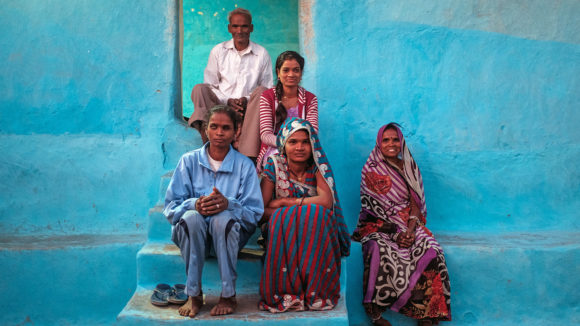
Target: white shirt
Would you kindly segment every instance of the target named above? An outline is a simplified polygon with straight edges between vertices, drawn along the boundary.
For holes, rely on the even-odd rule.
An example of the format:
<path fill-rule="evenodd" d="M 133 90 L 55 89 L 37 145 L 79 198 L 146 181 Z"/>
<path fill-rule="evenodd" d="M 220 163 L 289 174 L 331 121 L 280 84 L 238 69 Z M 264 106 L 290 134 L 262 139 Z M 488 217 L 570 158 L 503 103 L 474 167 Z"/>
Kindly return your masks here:
<path fill-rule="evenodd" d="M 235 48 L 233 39 L 217 44 L 211 51 L 204 73 L 204 83 L 211 85 L 214 92 L 221 104 L 227 104 L 228 98 L 239 98 L 244 97 L 249 98 L 250 93 L 258 86 L 263 86 L 271 89 L 273 85 L 272 63 L 269 55 L 265 48 L 251 41 L 245 50 L 238 52 Z"/>
<path fill-rule="evenodd" d="M 214 172 L 217 172 L 221 166 L 223 162 L 224 161 L 218 161 L 213 159 L 209 153 L 209 148 L 206 148 L 206 150 L 208 161 L 210 166 Z"/>

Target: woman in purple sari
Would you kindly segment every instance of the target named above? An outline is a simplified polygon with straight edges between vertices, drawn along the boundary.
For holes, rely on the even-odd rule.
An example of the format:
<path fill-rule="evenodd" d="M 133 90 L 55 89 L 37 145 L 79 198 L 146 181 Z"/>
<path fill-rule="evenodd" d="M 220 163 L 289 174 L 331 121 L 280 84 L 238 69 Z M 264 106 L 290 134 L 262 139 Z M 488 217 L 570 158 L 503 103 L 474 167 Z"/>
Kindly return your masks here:
<path fill-rule="evenodd" d="M 451 320 L 450 304 L 450 283 L 443 250 L 426 227 L 426 205 L 421 174 L 406 144 L 400 129 L 396 123 L 390 123 L 379 130 L 376 145 L 362 170 L 361 191 L 361 210 L 357 227 L 353 234 L 353 240 L 362 242 L 364 263 L 363 290 L 363 304 L 374 325 L 392 325 L 380 315 L 389 309 L 418 320 L 419 326 L 436 324 L 442 320 L 446 321 Z"/>

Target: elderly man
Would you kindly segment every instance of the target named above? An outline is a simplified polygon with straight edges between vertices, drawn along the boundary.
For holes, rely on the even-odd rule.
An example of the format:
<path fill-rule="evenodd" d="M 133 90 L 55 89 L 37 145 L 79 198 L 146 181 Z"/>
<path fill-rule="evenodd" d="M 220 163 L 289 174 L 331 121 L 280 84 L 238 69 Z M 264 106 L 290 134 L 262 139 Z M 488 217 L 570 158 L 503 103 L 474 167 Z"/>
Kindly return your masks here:
<path fill-rule="evenodd" d="M 263 203 L 257 175 L 254 166 L 250 160 L 232 148 L 231 143 L 234 139 L 237 128 L 235 111 L 228 106 L 218 105 L 210 110 L 208 123 L 205 132 L 209 140 L 205 145 L 182 156 L 175 170 L 167 190 L 164 213 L 172 224 L 172 239 L 181 250 L 181 255 L 185 261 L 187 277 L 185 292 L 189 299 L 179 310 L 180 315 L 194 317 L 199 311 L 203 304 L 201 277 L 206 254 L 212 252 L 216 255 L 221 279 L 222 290 L 218 304 L 211 309 L 210 315 L 222 315 L 234 313 L 237 305 L 235 295 L 236 267 L 238 252 L 243 247 L 255 230 L 256 225 L 263 213 Z"/>
<path fill-rule="evenodd" d="M 200 132 L 203 142 L 207 141 L 204 131 L 203 122 L 208 109 L 217 104 L 228 105 L 236 110 L 240 127 L 236 135 L 235 146 L 241 153 L 253 159 L 257 157 L 260 148 L 259 127 L 259 104 L 261 93 L 266 89 L 272 87 L 273 83 L 272 66 L 269 54 L 262 46 L 250 41 L 250 35 L 253 30 L 252 17 L 248 9 L 238 8 L 229 13 L 228 31 L 232 34 L 232 39 L 216 45 L 210 53 L 207 65 L 204 72 L 204 83 L 195 86 L 191 95 L 194 106 L 194 111 L 187 123 Z"/>

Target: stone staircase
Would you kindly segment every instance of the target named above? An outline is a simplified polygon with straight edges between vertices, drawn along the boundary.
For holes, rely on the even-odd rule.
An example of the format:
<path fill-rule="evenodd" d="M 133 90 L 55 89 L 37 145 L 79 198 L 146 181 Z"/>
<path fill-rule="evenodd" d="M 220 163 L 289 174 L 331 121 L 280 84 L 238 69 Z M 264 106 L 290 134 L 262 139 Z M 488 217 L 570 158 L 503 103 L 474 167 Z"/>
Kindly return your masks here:
<path fill-rule="evenodd" d="M 202 282 L 205 299 L 205 304 L 200 313 L 194 319 L 180 316 L 177 311 L 179 305 L 170 305 L 166 307 L 155 307 L 149 302 L 152 291 L 158 283 L 176 284 L 186 282 L 185 267 L 178 248 L 170 240 L 171 227 L 162 212 L 165 193 L 173 172 L 167 172 L 161 179 L 158 204 L 149 211 L 148 240 L 137 254 L 137 287 L 132 297 L 117 317 L 117 325 L 147 325 L 196 323 L 206 325 L 221 324 L 225 321 L 236 324 L 269 325 L 275 322 L 290 325 L 319 325 L 323 324 L 334 325 L 348 325 L 348 315 L 345 302 L 346 292 L 346 259 L 342 260 L 341 287 L 341 299 L 335 309 L 325 312 L 293 312 L 274 314 L 256 309 L 259 298 L 259 285 L 262 266 L 260 258 L 262 251 L 256 242 L 259 232 L 255 233 L 239 256 L 237 269 L 238 275 L 236 286 L 238 308 L 235 314 L 217 317 L 210 316 L 209 311 L 216 304 L 221 291 L 220 276 L 216 259 L 212 257 L 205 260 Z"/>

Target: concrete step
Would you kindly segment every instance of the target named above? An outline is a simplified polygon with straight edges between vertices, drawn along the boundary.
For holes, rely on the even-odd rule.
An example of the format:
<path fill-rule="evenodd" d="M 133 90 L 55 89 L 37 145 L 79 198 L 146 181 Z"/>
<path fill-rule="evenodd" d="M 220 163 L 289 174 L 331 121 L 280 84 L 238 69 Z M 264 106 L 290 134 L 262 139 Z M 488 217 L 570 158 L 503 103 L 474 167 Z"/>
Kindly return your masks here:
<path fill-rule="evenodd" d="M 138 285 L 164 283 L 170 284 L 181 283 L 185 283 L 186 278 L 184 262 L 180 254 L 179 248 L 169 241 L 149 241 L 145 245 L 137 254 L 137 267 L 138 271 L 137 275 Z M 260 278 L 262 267 L 260 259 L 262 252 L 244 248 L 238 257 L 238 271 L 237 288 L 250 288 L 255 289 L 259 287 Z M 215 257 L 208 257 L 205 261 L 202 280 L 204 288 L 207 286 L 219 285 L 221 282 L 217 261 Z"/>
<path fill-rule="evenodd" d="M 270 325 L 274 323 L 281 325 L 348 325 L 348 315 L 344 297 L 344 291 L 341 291 L 341 298 L 336 308 L 329 311 L 317 311 L 291 312 L 275 314 L 258 310 L 257 305 L 259 301 L 258 288 L 241 290 L 237 292 L 238 307 L 236 313 L 231 315 L 214 317 L 209 314 L 210 310 L 217 302 L 220 293 L 220 289 L 204 289 L 205 295 L 205 304 L 196 318 L 183 317 L 179 315 L 177 310 L 180 305 L 170 305 L 166 307 L 155 307 L 150 302 L 150 298 L 154 285 L 139 286 L 131 299 L 117 318 L 117 325 L 145 325 L 174 324 L 178 325 L 182 324 L 213 325 L 222 325 L 226 322 L 230 325 L 242 324 L 247 325 Z"/>
<path fill-rule="evenodd" d="M 145 234 L 80 234 L 78 235 L 34 235 L 18 236 L 0 235 L 0 289 L 5 295 L 0 300 L 0 325 L 109 325 L 114 322 L 120 310 L 130 299 L 135 289 L 136 277 L 135 272 L 136 266 L 135 255 L 146 240 Z"/>

